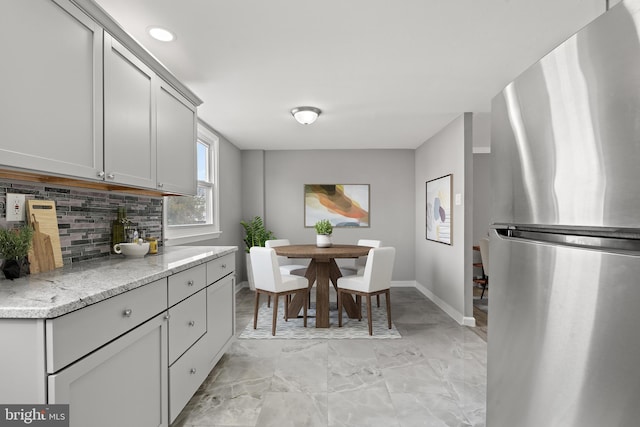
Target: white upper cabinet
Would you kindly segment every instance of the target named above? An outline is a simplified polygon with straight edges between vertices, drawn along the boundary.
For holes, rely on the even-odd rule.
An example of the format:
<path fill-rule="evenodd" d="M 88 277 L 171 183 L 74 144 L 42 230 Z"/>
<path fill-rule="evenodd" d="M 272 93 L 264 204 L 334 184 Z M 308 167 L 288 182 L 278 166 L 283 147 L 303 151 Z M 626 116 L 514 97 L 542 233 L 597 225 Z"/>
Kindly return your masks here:
<path fill-rule="evenodd" d="M 158 189 L 167 193 L 184 194 L 196 194 L 197 189 L 196 174 L 197 169 L 196 162 L 196 109 L 192 104 L 166 83 L 161 82 L 157 99 L 157 165 Z"/>
<path fill-rule="evenodd" d="M 0 37 L 2 41 L 2 65 L 0 69 L 0 79 L 3 89 L 0 98 L 0 167 L 4 166 L 96 179 L 103 166 L 102 131 L 102 28 L 66 0 L 32 2 L 21 0 L 1 0 L 0 5 Z"/>
<path fill-rule="evenodd" d="M 107 33 L 104 34 L 104 137 L 105 145 L 104 164 L 105 178 L 107 182 L 132 185 L 148 188 L 156 188 L 156 94 L 157 78 L 154 72 Z"/>
<path fill-rule="evenodd" d="M 88 181 L 100 181 L 117 186 L 136 187 L 165 193 L 194 195 L 196 191 L 196 156 L 195 152 L 196 108 L 202 101 L 183 85 L 115 22 L 93 0 L 42 0 L 38 1 L 0 0 L 0 34 L 3 54 L 0 74 L 3 90 L 0 99 L 0 169 L 12 169 L 50 176 L 62 176 Z"/>

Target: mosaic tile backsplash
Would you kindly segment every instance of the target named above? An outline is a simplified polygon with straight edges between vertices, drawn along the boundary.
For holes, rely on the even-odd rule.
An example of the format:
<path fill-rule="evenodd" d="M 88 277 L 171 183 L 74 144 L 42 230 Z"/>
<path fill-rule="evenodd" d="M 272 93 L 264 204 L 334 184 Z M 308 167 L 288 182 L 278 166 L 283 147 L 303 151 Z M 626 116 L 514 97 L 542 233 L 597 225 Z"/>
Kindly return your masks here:
<path fill-rule="evenodd" d="M 110 255 L 112 245 L 111 240 L 112 223 L 116 219 L 118 207 L 125 205 L 128 219 L 132 221 L 132 225 L 140 231 L 144 230 L 148 236 L 158 237 L 162 243 L 162 197 L 153 197 L 61 186 L 12 180 L 0 180 L 0 227 L 4 228 L 20 226 L 23 222 L 6 222 L 6 193 L 23 193 L 27 199 L 50 200 L 55 201 L 63 262 L 66 266 L 71 263 Z"/>

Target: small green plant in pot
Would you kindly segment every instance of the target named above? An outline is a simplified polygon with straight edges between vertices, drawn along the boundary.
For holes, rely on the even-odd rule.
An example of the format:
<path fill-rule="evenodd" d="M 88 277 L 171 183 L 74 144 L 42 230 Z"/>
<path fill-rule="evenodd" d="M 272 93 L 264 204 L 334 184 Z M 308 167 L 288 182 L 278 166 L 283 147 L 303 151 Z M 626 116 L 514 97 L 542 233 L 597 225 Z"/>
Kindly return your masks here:
<path fill-rule="evenodd" d="M 249 222 L 241 221 L 240 223 L 244 228 L 246 235 L 244 239 L 246 247 L 246 257 L 247 277 L 249 284 L 251 290 L 255 290 L 255 283 L 253 277 L 249 252 L 251 247 L 257 246 L 264 247 L 267 240 L 275 239 L 273 233 L 265 228 L 262 218 L 260 216 L 256 216 Z"/>
<path fill-rule="evenodd" d="M 11 280 L 29 274 L 29 265 L 27 255 L 32 243 L 33 229 L 30 225 L 25 225 L 17 229 L 4 229 L 0 228 L 0 256 L 3 260 L 1 268 L 6 278 Z"/>
<path fill-rule="evenodd" d="M 331 247 L 332 245 L 331 240 L 331 236 L 333 227 L 329 220 L 325 219 L 316 222 L 314 226 L 317 234 L 317 241 L 316 245 L 319 247 Z"/>
<path fill-rule="evenodd" d="M 267 240 L 275 239 L 275 237 L 271 231 L 266 230 L 262 218 L 257 216 L 249 222 L 241 221 L 240 223 L 244 228 L 246 235 L 244 241 L 246 245 L 246 252 L 249 253 L 251 247 L 256 246 L 264 247 Z"/>

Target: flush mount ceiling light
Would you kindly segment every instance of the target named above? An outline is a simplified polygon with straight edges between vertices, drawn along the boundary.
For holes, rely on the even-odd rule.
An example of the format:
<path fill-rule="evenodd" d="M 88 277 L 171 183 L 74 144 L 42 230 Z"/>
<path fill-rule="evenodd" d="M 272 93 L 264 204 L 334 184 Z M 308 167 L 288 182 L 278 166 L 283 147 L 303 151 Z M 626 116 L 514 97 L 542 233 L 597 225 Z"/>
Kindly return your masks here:
<path fill-rule="evenodd" d="M 317 108 L 308 106 L 298 107 L 291 110 L 291 113 L 298 122 L 302 124 L 311 124 L 316 121 L 317 118 L 321 112 L 321 110 Z"/>
<path fill-rule="evenodd" d="M 156 26 L 152 26 L 147 29 L 150 36 L 157 40 L 165 42 L 169 42 L 175 40 L 175 35 L 170 31 L 164 28 Z"/>

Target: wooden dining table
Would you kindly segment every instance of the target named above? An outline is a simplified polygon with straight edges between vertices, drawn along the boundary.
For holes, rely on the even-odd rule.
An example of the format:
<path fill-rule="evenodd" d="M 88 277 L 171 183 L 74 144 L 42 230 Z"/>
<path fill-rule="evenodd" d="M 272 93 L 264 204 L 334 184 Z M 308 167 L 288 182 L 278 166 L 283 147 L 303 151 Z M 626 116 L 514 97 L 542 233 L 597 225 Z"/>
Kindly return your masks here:
<path fill-rule="evenodd" d="M 305 245 L 297 245 L 281 246 L 273 248 L 277 255 L 292 258 L 311 258 L 310 263 L 306 270 L 305 276 L 309 281 L 311 287 L 315 280 L 317 284 L 316 297 L 316 328 L 326 328 L 330 327 L 329 316 L 329 285 L 330 281 L 337 289 L 337 281 L 342 275 L 335 259 L 340 258 L 356 258 L 367 255 L 372 247 L 352 245 L 333 245 L 327 248 L 321 248 L 312 243 Z M 356 302 L 348 293 L 343 297 L 345 310 L 350 318 L 358 318 L 359 314 Z M 296 295 L 289 305 L 289 316 L 296 316 L 300 311 L 304 303 L 303 297 Z"/>

